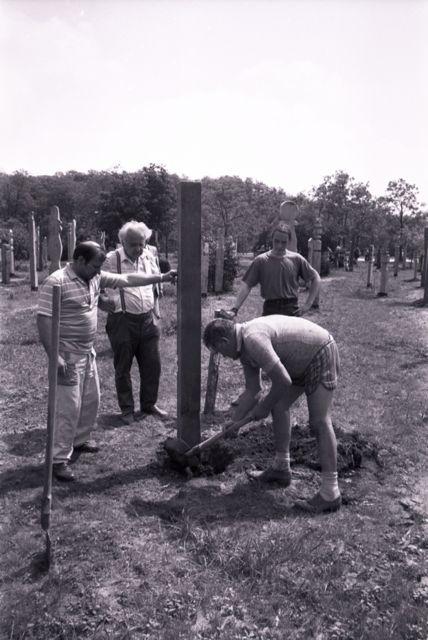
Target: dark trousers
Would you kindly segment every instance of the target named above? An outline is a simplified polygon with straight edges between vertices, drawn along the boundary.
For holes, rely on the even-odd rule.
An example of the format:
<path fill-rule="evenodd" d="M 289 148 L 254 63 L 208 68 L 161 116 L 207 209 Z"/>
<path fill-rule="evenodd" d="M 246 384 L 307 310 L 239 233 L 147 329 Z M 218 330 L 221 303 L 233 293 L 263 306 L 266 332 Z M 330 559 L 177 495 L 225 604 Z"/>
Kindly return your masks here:
<path fill-rule="evenodd" d="M 126 414 L 134 412 L 134 405 L 131 376 L 131 368 L 134 356 L 137 360 L 140 376 L 140 407 L 142 411 L 151 407 L 157 402 L 161 365 L 159 347 L 160 330 L 155 322 L 152 312 L 140 315 L 119 312 L 108 314 L 106 328 L 114 356 L 115 380 L 119 407 L 122 413 Z"/>
<path fill-rule="evenodd" d="M 298 311 L 298 305 L 297 298 L 291 298 L 287 299 L 274 299 L 266 300 L 263 305 L 263 316 L 273 315 L 276 314 L 290 316 L 295 316 Z"/>

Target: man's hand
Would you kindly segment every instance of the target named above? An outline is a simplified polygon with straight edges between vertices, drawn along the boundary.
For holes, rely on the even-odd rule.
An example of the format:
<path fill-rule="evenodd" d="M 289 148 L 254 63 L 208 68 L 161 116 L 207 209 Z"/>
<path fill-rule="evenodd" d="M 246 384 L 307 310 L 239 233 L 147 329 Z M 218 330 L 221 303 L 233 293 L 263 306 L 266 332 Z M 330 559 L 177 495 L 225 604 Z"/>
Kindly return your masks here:
<path fill-rule="evenodd" d="M 177 270 L 170 270 L 162 275 L 162 282 L 170 282 L 175 285 L 178 277 L 178 273 Z"/>
<path fill-rule="evenodd" d="M 269 416 L 271 409 L 263 400 L 260 400 L 254 408 L 250 413 L 252 420 L 257 421 L 263 420 Z"/>
<path fill-rule="evenodd" d="M 311 304 L 309 307 L 306 303 L 298 308 L 298 310 L 296 314 L 296 317 L 301 317 L 307 313 L 311 308 Z"/>
<path fill-rule="evenodd" d="M 104 294 L 101 294 L 98 301 L 98 306 L 101 310 L 105 312 L 112 313 L 115 311 L 115 305 L 114 301 Z"/>
<path fill-rule="evenodd" d="M 234 320 L 236 316 L 236 313 L 235 309 L 228 310 L 224 309 L 218 309 L 220 310 L 216 310 L 215 315 L 218 319 L 219 318 L 230 320 Z"/>
<path fill-rule="evenodd" d="M 60 355 L 58 355 L 58 375 L 63 376 L 63 378 L 66 374 L 67 364 L 63 357 Z"/>

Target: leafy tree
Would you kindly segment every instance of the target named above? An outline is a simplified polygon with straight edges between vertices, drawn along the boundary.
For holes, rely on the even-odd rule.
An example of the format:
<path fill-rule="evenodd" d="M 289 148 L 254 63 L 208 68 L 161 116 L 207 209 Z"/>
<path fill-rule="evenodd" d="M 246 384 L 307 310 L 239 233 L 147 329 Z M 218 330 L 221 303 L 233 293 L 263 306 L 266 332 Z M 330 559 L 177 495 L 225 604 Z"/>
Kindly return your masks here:
<path fill-rule="evenodd" d="M 418 202 L 418 188 L 413 184 L 409 183 L 401 178 L 400 179 L 389 182 L 386 191 L 386 197 L 396 215 L 398 215 L 399 223 L 400 260 L 402 257 L 402 250 L 404 239 L 404 233 L 405 221 L 413 216 L 420 210 L 420 206 Z"/>

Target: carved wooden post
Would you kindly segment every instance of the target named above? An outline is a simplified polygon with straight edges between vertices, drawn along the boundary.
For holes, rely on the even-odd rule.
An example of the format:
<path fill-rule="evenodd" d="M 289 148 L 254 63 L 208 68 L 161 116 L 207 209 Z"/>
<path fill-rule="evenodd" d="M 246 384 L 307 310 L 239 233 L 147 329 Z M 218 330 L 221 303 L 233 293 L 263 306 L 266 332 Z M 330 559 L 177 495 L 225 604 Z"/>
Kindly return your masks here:
<path fill-rule="evenodd" d="M 211 352 L 210 355 L 208 368 L 206 392 L 204 407 L 204 414 L 214 414 L 215 408 L 220 362 L 220 354 Z"/>
<path fill-rule="evenodd" d="M 418 254 L 416 249 L 414 249 L 413 252 L 413 280 L 415 281 L 417 280 L 418 262 Z"/>
<path fill-rule="evenodd" d="M 219 228 L 217 235 L 216 257 L 215 272 L 215 293 L 221 293 L 223 290 L 223 284 L 224 262 L 224 233 L 222 228 Z"/>
<path fill-rule="evenodd" d="M 387 269 L 389 261 L 389 255 L 388 251 L 386 247 L 382 247 L 380 256 L 381 270 L 380 285 L 380 289 L 377 295 L 379 297 L 387 297 L 387 287 L 388 271 Z"/>
<path fill-rule="evenodd" d="M 321 220 L 318 218 L 315 223 L 314 229 L 313 242 L 313 267 L 320 275 L 321 269 L 321 243 L 322 227 Z M 314 308 L 319 308 L 319 297 L 318 295 L 312 306 Z"/>
<path fill-rule="evenodd" d="M 393 274 L 395 278 L 398 276 L 399 263 L 400 251 L 400 246 L 397 242 L 395 245 L 394 264 L 394 270 Z"/>
<path fill-rule="evenodd" d="M 9 228 L 9 236 L 10 256 L 10 275 L 15 275 L 15 270 L 14 249 L 14 239 L 13 230 Z"/>
<path fill-rule="evenodd" d="M 41 256 L 42 245 L 41 240 L 40 226 L 38 224 L 36 227 L 36 244 L 35 242 L 36 250 L 36 268 L 38 272 L 42 271 Z"/>
<path fill-rule="evenodd" d="M 32 291 L 37 291 L 38 289 L 37 263 L 36 254 L 36 231 L 34 218 L 34 214 L 30 212 L 29 217 L 29 233 L 30 273 L 30 283 Z"/>
<path fill-rule="evenodd" d="M 298 213 L 298 209 L 296 203 L 289 201 L 284 201 L 280 206 L 280 210 L 279 219 L 284 221 L 290 226 L 291 232 L 291 238 L 287 246 L 288 249 L 292 251 L 297 252 L 297 238 L 295 229 L 296 223 L 295 219 Z"/>
<path fill-rule="evenodd" d="M 178 348 L 177 411 L 178 425 L 178 436 L 190 446 L 200 443 L 200 405 L 201 383 L 201 212 L 201 182 L 184 182 L 179 183 L 178 206 L 179 240 L 178 263 L 179 278 L 178 283 L 178 334 L 177 338 Z"/>
<path fill-rule="evenodd" d="M 6 285 L 10 283 L 10 276 L 11 272 L 10 265 L 10 246 L 5 240 L 1 244 L 1 255 L 2 277 L 2 283 Z"/>
<path fill-rule="evenodd" d="M 402 249 L 402 268 L 404 271 L 407 267 L 407 244 L 405 244 Z"/>
<path fill-rule="evenodd" d="M 209 242 L 203 242 L 202 245 L 201 272 L 201 293 L 202 297 L 206 297 L 208 292 L 208 282 L 209 260 Z"/>
<path fill-rule="evenodd" d="M 370 245 L 369 250 L 368 268 L 367 279 L 367 287 L 372 289 L 373 285 L 373 263 L 375 251 L 374 245 Z"/>
<path fill-rule="evenodd" d="M 68 255 L 68 261 L 71 262 L 73 258 L 73 254 L 76 246 L 76 221 L 74 218 L 68 225 L 68 235 L 67 239 Z"/>
<path fill-rule="evenodd" d="M 62 225 L 61 224 L 59 208 L 56 206 L 52 206 L 50 210 L 48 245 L 48 250 L 50 262 L 49 270 L 49 274 L 61 268 L 62 245 L 61 236 Z"/>
<path fill-rule="evenodd" d="M 308 261 L 313 267 L 313 239 L 312 237 L 308 239 Z"/>
<path fill-rule="evenodd" d="M 99 244 L 101 248 L 105 251 L 106 251 L 106 233 L 105 231 L 101 231 L 99 237 Z"/>
<path fill-rule="evenodd" d="M 46 269 L 48 264 L 48 241 L 47 236 L 44 236 L 42 240 L 42 248 L 41 255 L 42 265 L 42 269 Z"/>
<path fill-rule="evenodd" d="M 422 273 L 423 278 L 424 290 L 424 299 L 423 297 L 424 304 L 428 304 L 428 227 L 425 227 L 424 232 L 424 253 Z"/>

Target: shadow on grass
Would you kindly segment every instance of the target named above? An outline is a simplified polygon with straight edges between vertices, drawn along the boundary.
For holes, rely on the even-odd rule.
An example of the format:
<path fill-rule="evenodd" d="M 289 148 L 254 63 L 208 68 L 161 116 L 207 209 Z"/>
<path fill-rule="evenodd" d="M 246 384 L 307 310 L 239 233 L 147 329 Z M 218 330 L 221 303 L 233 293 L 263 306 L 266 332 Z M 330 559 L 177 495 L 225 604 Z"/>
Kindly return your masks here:
<path fill-rule="evenodd" d="M 9 452 L 14 455 L 25 457 L 32 457 L 44 450 L 46 441 L 46 429 L 34 429 L 18 434 L 8 434 L 2 437 L 3 439 L 9 447 Z"/>
<path fill-rule="evenodd" d="M 42 487 L 44 470 L 42 465 L 33 465 L 20 466 L 18 469 L 10 469 L 0 474 L 0 497 L 12 491 L 20 491 Z"/>
<path fill-rule="evenodd" d="M 151 501 L 136 497 L 131 500 L 126 509 L 126 513 L 130 517 L 138 518 L 150 516 L 158 516 L 166 525 L 179 524 L 187 517 L 191 518 L 193 524 L 205 524 L 211 522 L 222 523 L 235 522 L 239 520 L 279 520 L 294 513 L 292 507 L 260 486 L 254 486 L 246 483 L 237 485 L 231 493 L 225 494 L 216 486 L 191 488 L 187 487 L 181 490 L 168 501 Z"/>

